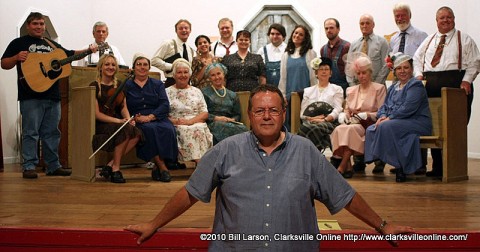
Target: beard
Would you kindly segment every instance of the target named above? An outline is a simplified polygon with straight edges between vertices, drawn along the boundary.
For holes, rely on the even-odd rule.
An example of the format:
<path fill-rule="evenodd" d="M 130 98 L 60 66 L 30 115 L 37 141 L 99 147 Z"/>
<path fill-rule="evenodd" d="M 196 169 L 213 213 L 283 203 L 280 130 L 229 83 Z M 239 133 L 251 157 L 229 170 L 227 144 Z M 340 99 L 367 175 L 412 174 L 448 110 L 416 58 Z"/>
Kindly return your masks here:
<path fill-rule="evenodd" d="M 397 23 L 397 27 L 402 31 L 404 31 L 410 26 L 410 22 L 406 23 Z"/>
<path fill-rule="evenodd" d="M 327 38 L 331 41 L 338 37 L 338 34 L 331 34 L 327 35 Z"/>

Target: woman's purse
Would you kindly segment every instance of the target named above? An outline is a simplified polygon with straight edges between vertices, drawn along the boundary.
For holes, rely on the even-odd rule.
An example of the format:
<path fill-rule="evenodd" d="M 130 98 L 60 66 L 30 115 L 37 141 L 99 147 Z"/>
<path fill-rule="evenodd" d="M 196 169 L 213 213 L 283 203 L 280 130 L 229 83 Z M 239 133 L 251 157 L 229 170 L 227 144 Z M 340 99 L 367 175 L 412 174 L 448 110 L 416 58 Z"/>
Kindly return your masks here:
<path fill-rule="evenodd" d="M 361 124 L 364 129 L 367 129 L 370 125 L 375 124 L 375 122 L 371 117 L 367 116 L 366 115 L 366 119 L 364 119 L 358 114 L 354 114 L 353 117 L 358 120 L 358 124 Z M 354 123 L 353 121 L 350 123 Z"/>

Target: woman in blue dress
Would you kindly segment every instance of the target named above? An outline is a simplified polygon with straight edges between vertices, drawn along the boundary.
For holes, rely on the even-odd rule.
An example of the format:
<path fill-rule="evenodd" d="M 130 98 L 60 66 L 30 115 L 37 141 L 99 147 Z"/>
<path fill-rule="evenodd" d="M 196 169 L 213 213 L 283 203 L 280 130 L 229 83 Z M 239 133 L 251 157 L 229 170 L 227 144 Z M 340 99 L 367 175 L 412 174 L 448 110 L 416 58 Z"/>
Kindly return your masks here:
<path fill-rule="evenodd" d="M 315 72 L 309 67 L 309 63 L 317 56 L 314 50 L 313 51 L 311 36 L 309 31 L 305 26 L 297 25 L 293 31 L 288 41 L 286 50 L 281 60 L 280 73 L 280 81 L 278 87 L 281 91 L 288 102 L 290 104 L 290 98 L 292 92 L 299 91 L 316 84 L 315 76 Z M 290 105 L 288 105 L 285 123 L 288 130 L 290 130 Z"/>
<path fill-rule="evenodd" d="M 430 135 L 432 130 L 431 114 L 429 108 L 427 95 L 424 87 L 421 81 L 413 77 L 413 61 L 410 56 L 401 53 L 397 53 L 392 57 L 394 73 L 398 81 L 390 86 L 387 93 L 387 97 L 384 103 L 377 113 L 377 122 L 373 125 L 367 128 L 365 140 L 365 162 L 371 162 L 379 159 L 395 167 L 396 175 L 396 182 L 406 182 L 406 174 L 411 174 L 423 166 L 420 148 L 419 136 L 424 135 Z"/>
<path fill-rule="evenodd" d="M 227 68 L 222 63 L 215 63 L 208 65 L 205 71 L 206 78 L 209 78 L 212 85 L 201 89 L 207 104 L 208 114 L 207 124 L 213 136 L 213 143 L 215 144 L 228 137 L 237 134 L 248 131 L 248 129 L 240 122 L 241 118 L 241 111 L 239 99 L 234 91 L 232 91 L 225 88 L 225 76 L 227 72 Z"/>
<path fill-rule="evenodd" d="M 141 54 L 135 54 L 133 62 L 134 78 L 126 81 L 125 90 L 127 105 L 131 115 L 135 115 L 136 126 L 141 129 L 145 137 L 145 143 L 137 147 L 137 156 L 143 160 L 155 162 L 155 166 L 152 171 L 152 179 L 156 181 L 166 182 L 170 182 L 171 178 L 167 167 L 164 160 L 175 161 L 178 153 L 175 128 L 168 118 L 170 106 L 164 85 L 160 80 L 149 78 L 150 60 L 145 56 Z"/>

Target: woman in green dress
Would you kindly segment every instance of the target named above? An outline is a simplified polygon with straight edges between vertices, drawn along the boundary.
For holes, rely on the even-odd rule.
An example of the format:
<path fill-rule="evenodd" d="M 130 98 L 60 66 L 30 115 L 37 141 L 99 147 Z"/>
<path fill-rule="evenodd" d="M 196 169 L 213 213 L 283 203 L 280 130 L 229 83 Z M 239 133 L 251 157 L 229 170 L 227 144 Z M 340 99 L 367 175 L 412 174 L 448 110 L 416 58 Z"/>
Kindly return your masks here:
<path fill-rule="evenodd" d="M 227 69 L 222 63 L 213 63 L 208 65 L 205 71 L 205 75 L 210 79 L 212 85 L 202 89 L 207 106 L 209 114 L 207 121 L 207 124 L 214 137 L 214 144 L 215 144 L 228 137 L 236 134 L 248 131 L 248 129 L 240 122 L 241 118 L 241 112 L 239 100 L 235 92 L 232 91 L 225 88 L 226 81 L 225 80 L 225 76 L 227 73 Z"/>

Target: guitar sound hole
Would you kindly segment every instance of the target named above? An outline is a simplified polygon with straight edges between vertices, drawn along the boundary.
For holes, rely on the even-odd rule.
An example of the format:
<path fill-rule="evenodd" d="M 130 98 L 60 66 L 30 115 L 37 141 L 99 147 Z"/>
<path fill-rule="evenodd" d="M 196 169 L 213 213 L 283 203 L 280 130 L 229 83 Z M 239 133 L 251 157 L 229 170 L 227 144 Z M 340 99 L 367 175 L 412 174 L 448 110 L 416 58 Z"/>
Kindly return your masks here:
<path fill-rule="evenodd" d="M 57 71 L 61 70 L 61 65 L 59 61 L 60 60 L 52 60 L 51 65 L 52 70 Z"/>

